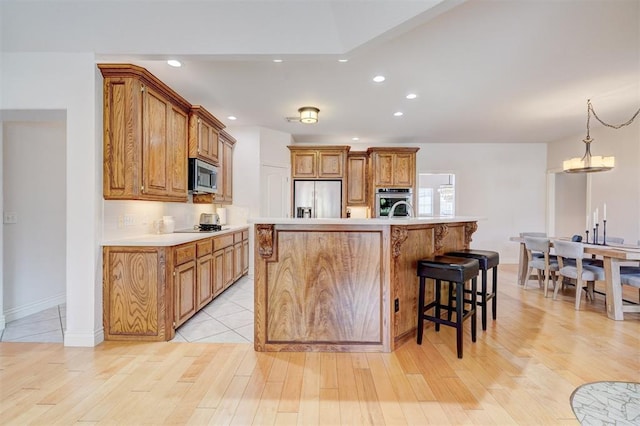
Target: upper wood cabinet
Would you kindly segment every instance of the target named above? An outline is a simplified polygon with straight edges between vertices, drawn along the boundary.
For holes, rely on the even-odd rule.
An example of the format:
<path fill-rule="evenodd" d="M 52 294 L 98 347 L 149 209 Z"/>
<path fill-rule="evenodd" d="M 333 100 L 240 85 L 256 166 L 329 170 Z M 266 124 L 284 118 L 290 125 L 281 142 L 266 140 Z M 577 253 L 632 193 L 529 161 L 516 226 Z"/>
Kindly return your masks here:
<path fill-rule="evenodd" d="M 219 161 L 219 132 L 226 126 L 201 106 L 192 106 L 189 117 L 189 158 L 198 158 L 209 163 L 218 165 Z"/>
<path fill-rule="evenodd" d="M 188 165 L 187 161 L 188 117 L 191 106 L 187 101 L 143 68 L 128 64 L 97 64 L 104 78 L 103 157 L 103 195 L 105 199 L 119 199 L 173 201 L 187 201 L 188 188 L 187 183 Z"/>
<path fill-rule="evenodd" d="M 347 205 L 368 205 L 367 194 L 367 169 L 369 155 L 365 152 L 349 152 L 347 159 Z"/>
<path fill-rule="evenodd" d="M 288 146 L 291 152 L 292 179 L 342 179 L 345 175 L 345 167 L 349 146 Z"/>
<path fill-rule="evenodd" d="M 215 194 L 193 194 L 193 203 L 200 204 L 204 203 L 227 204 L 232 204 L 233 200 L 233 153 L 236 141 L 232 136 L 222 129 L 219 133 L 219 159 L 217 181 L 218 192 Z"/>
<path fill-rule="evenodd" d="M 373 187 L 390 187 L 415 188 L 416 162 L 416 153 L 419 148 L 388 148 L 369 148 L 368 151 L 372 163 Z"/>

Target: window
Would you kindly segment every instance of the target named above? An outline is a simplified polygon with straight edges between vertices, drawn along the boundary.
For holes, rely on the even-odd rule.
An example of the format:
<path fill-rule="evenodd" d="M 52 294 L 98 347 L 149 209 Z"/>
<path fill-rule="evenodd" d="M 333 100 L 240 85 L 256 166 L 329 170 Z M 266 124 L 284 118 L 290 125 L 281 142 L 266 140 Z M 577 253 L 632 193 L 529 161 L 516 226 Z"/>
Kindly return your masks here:
<path fill-rule="evenodd" d="M 420 173 L 418 184 L 418 216 L 424 216 L 428 217 L 437 216 L 455 216 L 455 175 L 446 173 L 442 174 Z"/>

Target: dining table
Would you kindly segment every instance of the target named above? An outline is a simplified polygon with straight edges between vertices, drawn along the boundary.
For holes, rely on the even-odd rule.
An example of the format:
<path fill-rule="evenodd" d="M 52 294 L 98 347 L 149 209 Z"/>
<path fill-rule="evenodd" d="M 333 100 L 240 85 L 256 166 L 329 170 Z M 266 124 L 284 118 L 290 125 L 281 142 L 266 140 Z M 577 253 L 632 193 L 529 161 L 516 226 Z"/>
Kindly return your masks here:
<path fill-rule="evenodd" d="M 623 304 L 622 286 L 620 279 L 620 266 L 627 262 L 640 261 L 640 246 L 617 244 L 605 244 L 607 245 L 583 243 L 584 247 L 584 253 L 596 256 L 602 258 L 605 272 L 606 311 L 608 318 L 615 320 L 624 320 L 624 312 L 640 312 L 640 304 Z M 520 243 L 518 277 L 518 285 L 523 286 L 528 278 L 527 276 L 528 266 L 528 258 L 523 237 L 511 237 L 510 241 L 516 242 Z M 569 240 L 569 238 L 557 238 L 549 237 L 552 248 L 554 240 Z"/>

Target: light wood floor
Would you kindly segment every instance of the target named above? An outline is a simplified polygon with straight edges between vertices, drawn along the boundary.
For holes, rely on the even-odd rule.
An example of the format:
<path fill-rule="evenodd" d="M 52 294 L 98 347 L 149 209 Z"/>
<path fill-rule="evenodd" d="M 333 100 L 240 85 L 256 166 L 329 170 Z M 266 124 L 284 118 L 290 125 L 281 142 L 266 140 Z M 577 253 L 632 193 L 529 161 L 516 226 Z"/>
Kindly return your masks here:
<path fill-rule="evenodd" d="M 578 313 L 573 308 L 573 289 L 567 290 L 560 300 L 544 299 L 535 281 L 525 290 L 516 286 L 516 265 L 507 265 L 500 268 L 498 320 L 485 332 L 479 330 L 477 342 L 473 345 L 467 332 L 464 359 L 456 359 L 454 330 L 444 326 L 439 334 L 427 329 L 422 347 L 411 341 L 392 354 L 278 353 L 256 353 L 250 344 L 145 343 L 104 343 L 95 348 L 66 348 L 58 344 L 0 343 L 0 424 L 8 424 L 174 424 L 297 424 L 301 425 L 374 424 L 398 425 L 409 424 L 577 424 L 568 401 L 574 388 L 587 382 L 607 380 L 640 381 L 640 314 L 627 314 L 624 323 L 607 319 L 602 295 Z"/>

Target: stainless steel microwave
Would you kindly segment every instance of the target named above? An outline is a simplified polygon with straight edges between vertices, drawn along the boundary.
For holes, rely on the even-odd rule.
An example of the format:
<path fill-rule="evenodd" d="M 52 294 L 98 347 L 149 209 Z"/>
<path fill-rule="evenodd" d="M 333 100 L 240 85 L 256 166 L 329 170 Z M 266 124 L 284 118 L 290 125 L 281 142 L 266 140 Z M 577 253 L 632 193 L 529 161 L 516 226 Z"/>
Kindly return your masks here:
<path fill-rule="evenodd" d="M 197 194 L 202 193 L 218 193 L 218 167 L 195 158 L 189 158 L 189 174 L 188 172 L 189 179 L 189 192 Z"/>

